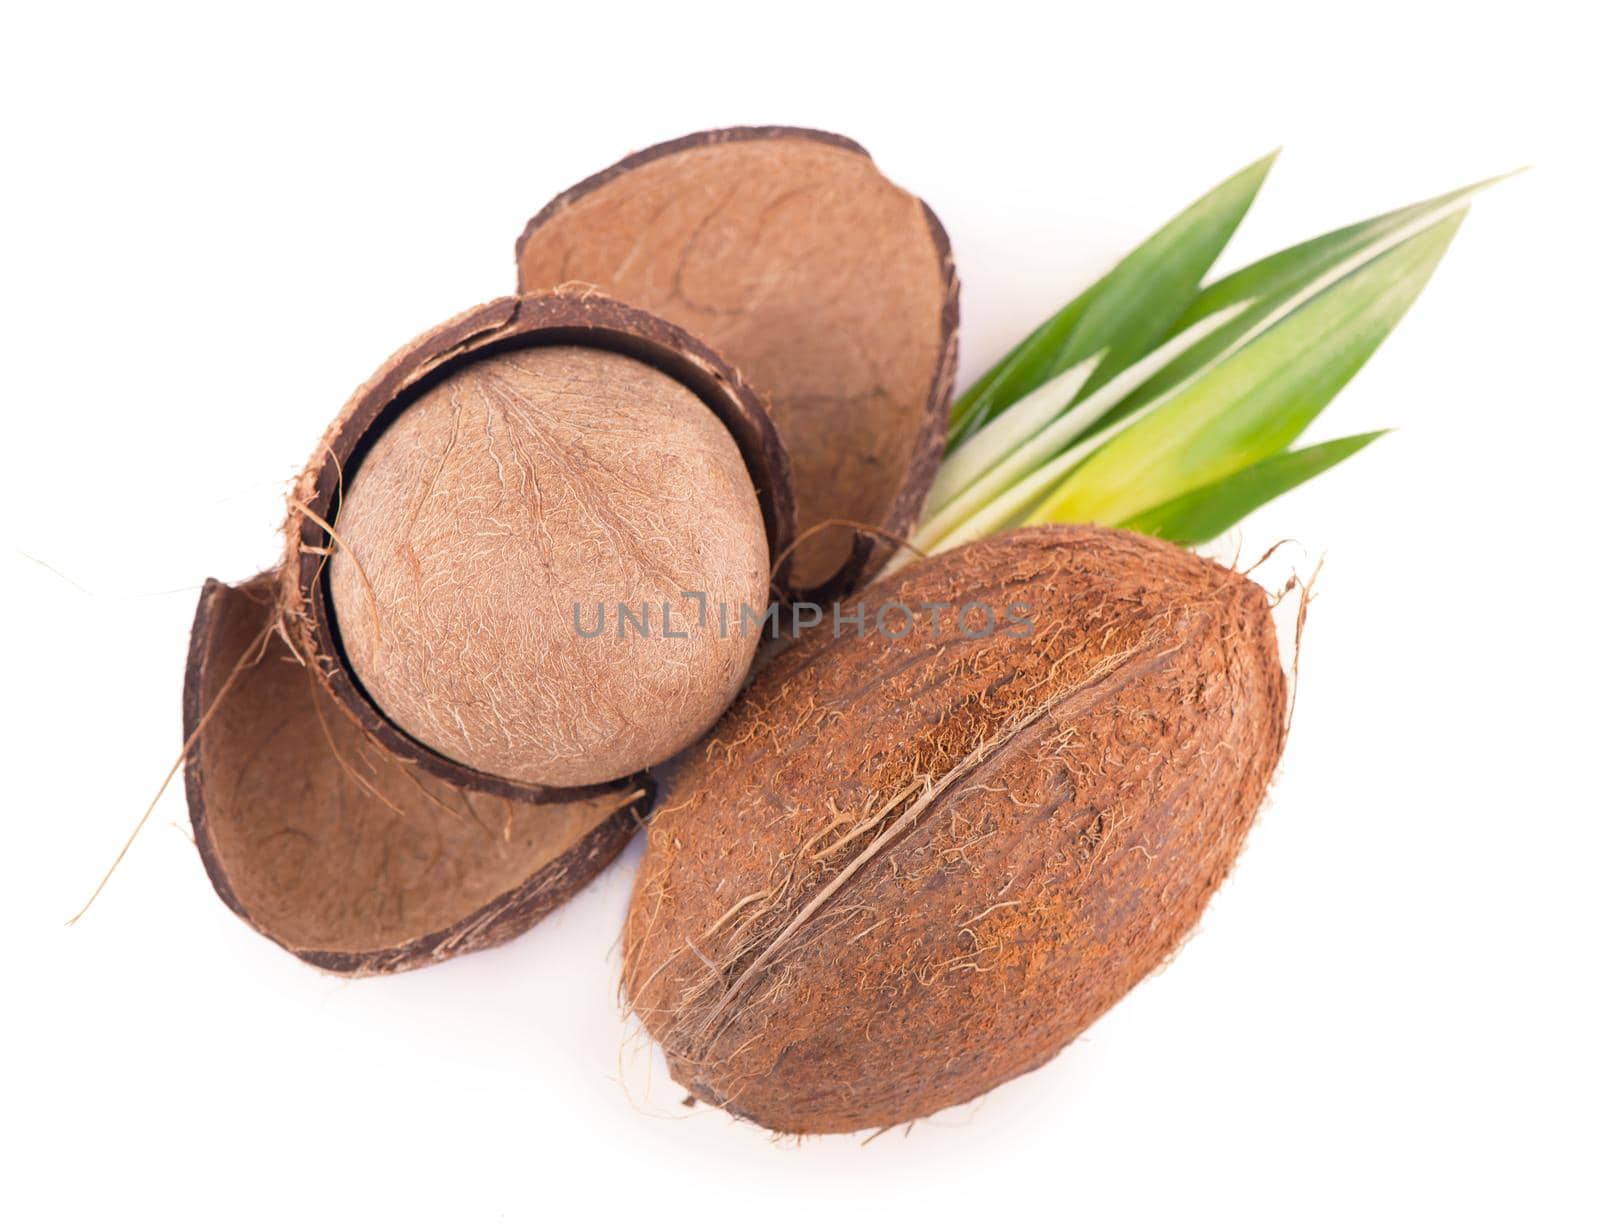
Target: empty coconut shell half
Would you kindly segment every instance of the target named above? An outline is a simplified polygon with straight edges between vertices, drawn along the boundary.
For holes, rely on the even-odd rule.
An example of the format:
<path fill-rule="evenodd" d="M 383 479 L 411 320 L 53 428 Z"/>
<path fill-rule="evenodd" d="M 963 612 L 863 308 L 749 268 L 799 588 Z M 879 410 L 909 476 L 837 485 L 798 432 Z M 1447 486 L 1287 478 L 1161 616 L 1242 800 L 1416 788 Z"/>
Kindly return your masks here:
<path fill-rule="evenodd" d="M 522 291 L 583 281 L 693 331 L 732 363 L 765 400 L 793 463 L 798 535 L 793 581 L 812 598 L 845 593 L 876 573 L 917 518 L 942 452 L 956 359 L 958 284 L 948 238 L 930 208 L 883 176 L 861 145 L 841 136 L 793 127 L 745 127 L 698 133 L 641 151 L 559 195 L 529 222 L 515 249 Z M 871 526 L 878 535 L 864 535 L 829 522 Z"/>
<path fill-rule="evenodd" d="M 794 527 L 786 457 L 760 402 L 726 362 L 674 325 L 588 290 L 497 300 L 456 317 L 399 351 L 344 407 L 293 490 L 283 567 L 236 588 L 208 582 L 195 621 L 185 693 L 188 795 L 198 846 L 218 894 L 258 930 L 311 963 L 354 975 L 404 969 L 509 939 L 569 897 L 618 854 L 655 793 L 644 769 L 673 750 L 663 729 L 682 747 L 712 724 L 742 683 L 761 631 L 730 639 L 679 607 L 677 633 L 577 635 L 609 602 L 648 613 L 650 598 L 731 585 L 741 600 L 762 608 Z"/>
<path fill-rule="evenodd" d="M 352 976 L 401 971 L 503 942 L 521 933 L 578 891 L 621 852 L 652 799 L 651 784 L 637 780 L 559 801 L 537 802 L 457 785 L 387 750 L 329 693 L 274 633 L 280 610 L 278 578 L 267 573 L 238 587 L 208 581 L 196 612 L 184 696 L 184 725 L 191 742 L 184 771 L 195 842 L 216 892 L 231 909 L 262 934 L 312 965 Z"/>

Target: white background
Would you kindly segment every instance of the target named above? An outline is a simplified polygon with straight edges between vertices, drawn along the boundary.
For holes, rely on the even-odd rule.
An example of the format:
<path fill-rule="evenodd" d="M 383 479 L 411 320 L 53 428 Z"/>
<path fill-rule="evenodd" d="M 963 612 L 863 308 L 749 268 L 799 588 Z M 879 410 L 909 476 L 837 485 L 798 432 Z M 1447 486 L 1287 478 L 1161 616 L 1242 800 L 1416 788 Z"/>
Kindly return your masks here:
<path fill-rule="evenodd" d="M 1009 6 L 989 1 L 880 17 L 875 5 L 474 8 L 31 6 L 7 16 L 3 44 L 4 380 L 5 849 L 0 899 L 7 939 L 0 1218 L 11 1224 L 342 1225 L 1005 1224 L 1596 1224 L 1595 909 L 1595 91 L 1578 5 Z M 1226 174 L 1282 142 L 1286 150 L 1224 267 L 1350 220 L 1528 162 L 1536 169 L 1483 197 L 1413 315 L 1313 430 L 1318 439 L 1386 425 L 1402 429 L 1341 470 L 1255 515 L 1235 541 L 1246 556 L 1288 535 L 1297 565 L 1328 555 L 1309 629 L 1297 723 L 1272 799 L 1238 869 L 1181 955 L 1043 1071 L 901 1135 L 779 1143 L 712 1110 L 688 1111 L 616 1010 L 616 938 L 638 849 L 527 938 L 429 971 L 351 984 L 302 966 L 248 930 L 214 898 L 190 845 L 181 788 L 171 791 L 98 906 L 65 929 L 178 751 L 180 671 L 199 581 L 242 578 L 274 560 L 282 493 L 338 405 L 388 352 L 434 321 L 513 287 L 512 240 L 547 197 L 633 148 L 702 127 L 744 122 L 806 124 L 850 133 L 942 214 L 961 264 L 965 379 L 1148 231 Z"/>

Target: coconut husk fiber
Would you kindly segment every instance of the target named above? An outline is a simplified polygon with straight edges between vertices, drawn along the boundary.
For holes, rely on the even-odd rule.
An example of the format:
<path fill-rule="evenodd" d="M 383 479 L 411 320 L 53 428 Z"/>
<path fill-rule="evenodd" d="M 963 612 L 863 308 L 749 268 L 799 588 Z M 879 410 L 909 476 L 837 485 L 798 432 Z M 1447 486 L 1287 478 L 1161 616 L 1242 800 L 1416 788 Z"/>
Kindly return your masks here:
<path fill-rule="evenodd" d="M 683 326 L 728 358 L 765 400 L 793 463 L 800 542 L 795 554 L 794 584 L 816 598 L 847 591 L 875 573 L 916 520 L 941 455 L 956 360 L 958 284 L 947 236 L 930 208 L 883 176 L 861 145 L 837 135 L 796 128 L 748 127 L 697 133 L 641 151 L 559 195 L 529 222 L 516 247 L 520 289 L 525 290 L 583 281 Z M 834 520 L 871 527 L 883 533 L 867 536 L 839 526 L 812 532 Z"/>
<path fill-rule="evenodd" d="M 310 963 L 352 976 L 403 970 L 504 941 L 523 931 L 582 887 L 619 853 L 654 799 L 655 785 L 643 771 L 594 785 L 572 786 L 510 779 L 459 762 L 419 742 L 375 705 L 350 671 L 330 605 L 329 564 L 339 551 L 338 524 L 344 486 L 376 439 L 408 406 L 467 365 L 544 347 L 567 356 L 586 347 L 645 363 L 688 388 L 721 421 L 749 472 L 773 560 L 792 539 L 793 516 L 786 457 L 757 398 L 722 359 L 677 327 L 587 289 L 498 300 L 459 315 L 400 350 L 347 402 L 292 491 L 284 565 L 236 587 L 208 581 L 196 614 L 185 686 L 186 784 L 197 845 L 216 891 L 233 910 L 269 938 Z"/>
<path fill-rule="evenodd" d="M 1049 1060 L 1175 950 L 1231 867 L 1264 796 L 1284 740 L 1286 687 L 1267 595 L 1249 579 L 1170 545 L 1122 531 L 1057 526 L 1019 530 L 939 555 L 878 582 L 859 595 L 869 613 L 898 602 L 888 635 L 814 632 L 758 676 L 696 754 L 685 759 L 654 816 L 624 932 L 625 998 L 692 1096 L 782 1133 L 838 1132 L 889 1127 L 968 1100 Z M 969 602 L 997 612 L 995 634 L 969 638 L 956 625 Z M 1016 636 L 1005 614 L 1018 603 L 1029 608 L 1030 633 Z"/>

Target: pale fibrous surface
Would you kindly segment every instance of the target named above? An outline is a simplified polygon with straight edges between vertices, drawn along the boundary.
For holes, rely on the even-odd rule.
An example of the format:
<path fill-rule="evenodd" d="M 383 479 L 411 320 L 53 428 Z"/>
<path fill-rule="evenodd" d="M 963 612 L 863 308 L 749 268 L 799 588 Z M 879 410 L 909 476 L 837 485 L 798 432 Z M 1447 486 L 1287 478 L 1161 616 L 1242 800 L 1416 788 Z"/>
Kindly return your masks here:
<path fill-rule="evenodd" d="M 512 781 L 571 787 L 608 781 L 664 760 L 694 741 L 728 705 L 746 675 L 760 632 L 754 621 L 742 630 L 736 615 L 744 605 L 760 611 L 767 601 L 769 558 L 760 505 L 745 464 L 728 430 L 692 391 L 646 363 L 596 347 L 534 346 L 479 358 L 448 374 L 401 410 L 349 477 L 336 520 L 338 544 L 330 564 L 330 595 L 344 651 L 355 677 L 381 711 L 413 738 L 452 760 Z M 735 613 L 724 633 L 719 609 Z"/>

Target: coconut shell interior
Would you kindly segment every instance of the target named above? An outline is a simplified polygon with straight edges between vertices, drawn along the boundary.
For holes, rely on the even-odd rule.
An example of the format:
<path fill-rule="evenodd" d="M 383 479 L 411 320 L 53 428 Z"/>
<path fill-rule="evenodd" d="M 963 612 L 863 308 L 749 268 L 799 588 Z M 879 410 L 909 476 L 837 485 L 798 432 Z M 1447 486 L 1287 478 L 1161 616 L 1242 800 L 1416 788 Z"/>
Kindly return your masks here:
<path fill-rule="evenodd" d="M 862 147 L 836 135 L 791 128 L 744 128 L 700 133 L 645 150 L 560 195 L 529 223 L 516 249 L 522 290 L 582 281 L 690 330 L 731 362 L 765 400 L 793 463 L 799 535 L 793 578 L 799 589 L 841 592 L 880 568 L 893 544 L 841 529 L 806 532 L 834 518 L 904 535 L 915 521 L 941 454 L 955 366 L 958 286 L 947 236 L 924 203 L 883 177 Z"/>
<path fill-rule="evenodd" d="M 311 964 L 352 975 L 398 971 L 502 942 L 524 931 L 586 884 L 622 850 L 649 801 L 649 784 L 632 782 L 554 802 L 531 802 L 449 783 L 387 749 L 330 695 L 273 631 L 280 610 L 277 577 L 265 574 L 238 587 L 208 581 L 196 612 L 184 698 L 186 736 L 195 736 L 186 764 L 186 783 L 197 846 L 216 890 L 230 907 L 263 934 Z"/>

